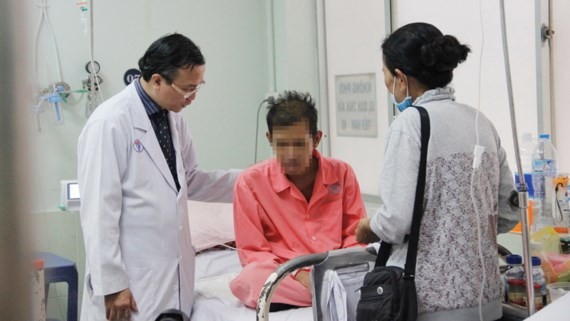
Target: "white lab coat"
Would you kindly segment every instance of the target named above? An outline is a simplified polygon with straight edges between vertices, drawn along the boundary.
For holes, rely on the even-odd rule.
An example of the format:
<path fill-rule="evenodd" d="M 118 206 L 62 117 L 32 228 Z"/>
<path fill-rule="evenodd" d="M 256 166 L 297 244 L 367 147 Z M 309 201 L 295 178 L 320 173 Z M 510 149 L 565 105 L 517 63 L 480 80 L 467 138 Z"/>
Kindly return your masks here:
<path fill-rule="evenodd" d="M 89 119 L 79 138 L 78 149 L 78 179 L 82 198 L 80 214 L 86 249 L 86 274 L 81 317 L 82 321 L 105 321 L 104 295 L 130 288 L 138 306 L 139 314 L 133 314 L 132 321 L 152 321 L 165 309 L 178 308 L 190 315 L 193 303 L 195 254 L 191 242 L 187 211 L 187 199 L 207 201 L 231 202 L 233 185 L 239 171 L 201 171 L 197 169 L 197 162 L 191 136 L 181 115 L 171 112 L 169 116 L 173 143 L 176 153 L 177 174 L 181 188 L 178 192 L 148 116 L 133 83 L 98 107 Z"/>

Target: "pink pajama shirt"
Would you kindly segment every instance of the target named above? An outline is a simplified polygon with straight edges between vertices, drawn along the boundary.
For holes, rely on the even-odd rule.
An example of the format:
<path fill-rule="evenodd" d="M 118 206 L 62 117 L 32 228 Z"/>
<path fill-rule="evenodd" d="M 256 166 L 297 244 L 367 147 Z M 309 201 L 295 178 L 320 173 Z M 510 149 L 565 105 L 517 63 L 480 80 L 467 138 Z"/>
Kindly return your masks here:
<path fill-rule="evenodd" d="M 256 307 L 259 293 L 268 276 L 281 264 L 300 255 L 324 252 L 356 245 L 355 230 L 360 220 L 366 216 L 359 186 L 352 168 L 342 161 L 323 157 L 315 149 L 314 156 L 319 160 L 319 167 L 315 181 L 311 199 L 308 203 L 304 196 L 295 185 L 291 183 L 283 173 L 275 158 L 257 164 L 244 171 L 238 179 L 234 192 L 234 219 L 237 249 L 243 270 L 230 284 L 231 292 L 248 307 Z M 271 301 L 299 306 L 311 306 L 311 292 L 291 276 L 281 282 Z"/>

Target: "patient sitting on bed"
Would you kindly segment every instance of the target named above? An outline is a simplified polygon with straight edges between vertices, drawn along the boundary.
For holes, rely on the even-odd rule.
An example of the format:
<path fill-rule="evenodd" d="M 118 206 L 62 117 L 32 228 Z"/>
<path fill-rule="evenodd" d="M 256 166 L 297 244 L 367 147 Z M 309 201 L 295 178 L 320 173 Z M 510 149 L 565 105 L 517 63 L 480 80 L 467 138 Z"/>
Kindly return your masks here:
<path fill-rule="evenodd" d="M 261 289 L 267 278 L 281 264 L 300 255 L 323 252 L 357 245 L 355 230 L 360 219 L 365 217 L 365 211 L 355 174 L 349 165 L 341 161 L 323 157 L 316 149 L 322 137 L 322 132 L 317 129 L 317 111 L 310 95 L 287 90 L 275 100 L 269 102 L 267 118 L 268 129 L 267 136 L 276 157 L 259 163 L 244 171 L 238 179 L 234 192 L 234 218 L 236 243 L 243 270 L 230 284 L 231 292 L 247 306 L 255 308 Z M 282 281 L 273 296 L 272 311 L 283 308 L 311 305 L 310 275 L 308 270 L 298 270 Z"/>

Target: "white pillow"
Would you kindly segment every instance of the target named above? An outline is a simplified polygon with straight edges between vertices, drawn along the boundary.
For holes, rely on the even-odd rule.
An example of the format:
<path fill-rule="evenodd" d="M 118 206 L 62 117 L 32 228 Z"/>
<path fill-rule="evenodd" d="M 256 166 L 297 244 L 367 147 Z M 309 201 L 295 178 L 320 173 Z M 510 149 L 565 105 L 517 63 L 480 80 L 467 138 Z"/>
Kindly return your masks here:
<path fill-rule="evenodd" d="M 219 203 L 192 201 L 188 201 L 188 212 L 192 243 L 197 252 L 225 243 L 235 241 L 235 237 L 233 215 L 233 207 L 232 203 Z"/>

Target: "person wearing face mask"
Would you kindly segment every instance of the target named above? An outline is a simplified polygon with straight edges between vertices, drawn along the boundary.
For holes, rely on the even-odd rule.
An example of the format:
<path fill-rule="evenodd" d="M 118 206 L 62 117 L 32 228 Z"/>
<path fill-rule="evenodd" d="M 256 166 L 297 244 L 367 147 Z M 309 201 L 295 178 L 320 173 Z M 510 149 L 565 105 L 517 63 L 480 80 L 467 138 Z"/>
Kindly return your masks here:
<path fill-rule="evenodd" d="M 421 222 L 415 279 L 417 289 L 419 320 L 479 320 L 479 306 L 484 320 L 496 320 L 502 317 L 501 298 L 502 294 L 497 255 L 496 234 L 508 232 L 518 222 L 518 213 L 507 204 L 508 197 L 515 188 L 512 175 L 499 136 L 490 120 L 473 108 L 455 101 L 453 88 L 449 87 L 455 67 L 466 59 L 470 49 L 452 36 L 443 34 L 435 26 L 425 23 L 412 23 L 398 29 L 386 38 L 382 46 L 385 84 L 401 114 L 391 124 L 387 139 L 383 166 L 379 180 L 379 193 L 382 204 L 372 218 L 361 220 L 357 230 L 357 239 L 363 243 L 380 241 L 394 244 L 387 265 L 404 266 L 407 250 L 407 236 L 410 232 L 420 159 L 421 131 L 419 111 L 411 105 L 424 107 L 429 114 L 431 131 L 428 147 L 423 217 Z M 475 144 L 485 147 L 479 167 L 473 170 Z M 481 248 L 484 264 L 481 263 L 479 248 Z M 483 295 L 479 303 L 480 290 Z"/>
<path fill-rule="evenodd" d="M 400 113 L 402 112 L 408 107 L 412 105 L 412 98 L 409 94 L 409 85 L 407 82 L 407 78 L 404 74 L 403 76 L 406 82 L 406 95 L 404 99 L 400 102 L 397 101 L 394 94 L 396 91 L 396 83 L 397 77 L 391 77 L 393 78 L 392 91 L 390 94 L 392 99 L 393 104 L 396 106 Z"/>
<path fill-rule="evenodd" d="M 262 287 L 270 274 L 281 264 L 297 256 L 356 246 L 355 230 L 358 223 L 366 215 L 357 180 L 351 166 L 341 161 L 324 157 L 316 150 L 323 133 L 317 129 L 317 111 L 310 95 L 293 91 L 286 91 L 276 100 L 269 103 L 267 118 L 268 130 L 266 134 L 276 157 L 259 163 L 242 172 L 236 183 L 234 194 L 234 217 L 236 244 L 243 269 L 230 285 L 232 293 L 247 306 L 255 308 Z M 301 269 L 282 281 L 274 294 L 270 310 L 275 311 L 288 308 L 311 305 L 310 276 L 309 271 Z"/>
<path fill-rule="evenodd" d="M 82 131 L 78 143 L 78 176 L 81 199 L 80 214 L 86 253 L 86 272 L 81 317 L 81 321 L 138 321 L 154 320 L 165 309 L 179 309 L 187 315 L 191 314 L 194 292 L 194 251 L 192 247 L 187 209 L 187 199 L 231 203 L 233 187 L 239 171 L 205 171 L 199 169 L 192 138 L 180 111 L 195 99 L 200 86 L 204 84 L 205 60 L 198 46 L 185 36 L 176 33 L 164 36 L 153 42 L 139 61 L 141 76 L 120 92 L 103 103 L 93 112 Z"/>

